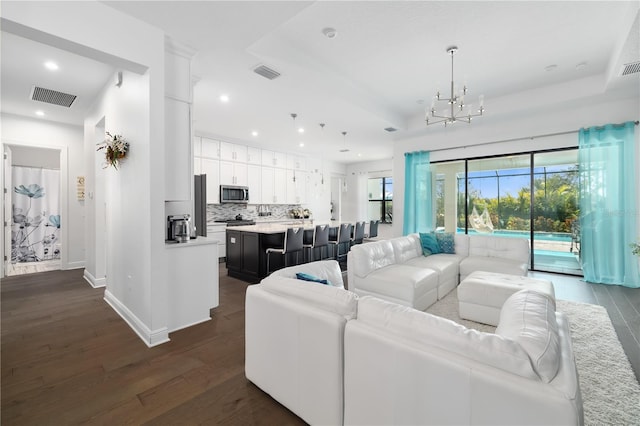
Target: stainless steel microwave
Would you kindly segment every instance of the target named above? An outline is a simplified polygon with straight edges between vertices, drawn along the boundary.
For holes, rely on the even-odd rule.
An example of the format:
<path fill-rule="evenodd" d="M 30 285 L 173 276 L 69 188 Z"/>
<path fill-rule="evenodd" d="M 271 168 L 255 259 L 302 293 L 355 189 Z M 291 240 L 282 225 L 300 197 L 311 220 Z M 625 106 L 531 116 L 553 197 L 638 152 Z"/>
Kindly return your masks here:
<path fill-rule="evenodd" d="M 249 199 L 249 188 L 244 186 L 240 186 L 220 185 L 220 203 L 248 203 Z"/>

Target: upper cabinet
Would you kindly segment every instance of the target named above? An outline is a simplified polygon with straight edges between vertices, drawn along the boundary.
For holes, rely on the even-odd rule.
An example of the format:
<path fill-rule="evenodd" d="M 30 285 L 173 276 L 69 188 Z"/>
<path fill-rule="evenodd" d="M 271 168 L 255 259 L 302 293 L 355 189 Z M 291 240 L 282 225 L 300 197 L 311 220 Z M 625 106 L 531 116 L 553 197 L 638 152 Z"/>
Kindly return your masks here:
<path fill-rule="evenodd" d="M 220 159 L 229 161 L 242 162 L 247 163 L 247 146 L 229 143 L 224 142 L 220 142 Z"/>
<path fill-rule="evenodd" d="M 306 164 L 305 157 L 297 156 L 298 155 L 287 154 L 286 157 L 287 164 L 286 168 L 290 170 L 306 170 Z"/>
<path fill-rule="evenodd" d="M 192 143 L 191 108 L 191 59 L 193 52 L 181 46 L 167 38 L 165 44 L 165 106 L 164 110 L 165 154 L 164 182 L 165 192 L 165 200 L 179 201 L 192 199 L 193 191 L 194 147 Z"/>
<path fill-rule="evenodd" d="M 220 159 L 220 143 L 219 141 L 204 137 L 201 137 L 201 156 L 205 158 L 216 159 Z"/>
<path fill-rule="evenodd" d="M 247 147 L 247 163 L 250 164 L 261 165 L 262 163 L 262 150 L 259 148 L 251 147 Z"/>
<path fill-rule="evenodd" d="M 262 165 L 265 166 L 280 168 L 286 168 L 286 154 L 279 152 L 264 150 L 262 150 Z"/>

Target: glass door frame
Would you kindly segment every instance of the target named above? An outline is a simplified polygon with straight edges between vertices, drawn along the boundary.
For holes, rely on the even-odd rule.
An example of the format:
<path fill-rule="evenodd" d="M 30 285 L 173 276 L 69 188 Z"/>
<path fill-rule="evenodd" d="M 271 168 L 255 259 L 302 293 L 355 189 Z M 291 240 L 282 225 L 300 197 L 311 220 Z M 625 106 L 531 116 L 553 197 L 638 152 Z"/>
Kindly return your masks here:
<path fill-rule="evenodd" d="M 534 189 L 535 183 L 535 174 L 534 170 L 535 164 L 535 155 L 538 154 L 577 150 L 579 146 L 567 147 L 551 149 L 520 152 L 499 154 L 494 155 L 445 160 L 431 162 L 432 165 L 454 162 L 464 161 L 465 185 L 465 201 L 464 208 L 465 210 L 464 233 L 469 234 L 469 161 L 515 156 L 520 156 L 529 155 L 529 172 L 530 176 L 529 181 L 530 188 L 529 215 L 530 222 L 529 227 L 529 236 L 531 244 L 530 257 L 530 271 L 539 271 L 535 266 L 535 256 L 533 247 L 535 243 L 534 234 L 535 234 L 534 225 L 534 219 L 535 193 Z M 565 272 L 554 272 L 555 273 L 576 276 L 578 275 Z"/>

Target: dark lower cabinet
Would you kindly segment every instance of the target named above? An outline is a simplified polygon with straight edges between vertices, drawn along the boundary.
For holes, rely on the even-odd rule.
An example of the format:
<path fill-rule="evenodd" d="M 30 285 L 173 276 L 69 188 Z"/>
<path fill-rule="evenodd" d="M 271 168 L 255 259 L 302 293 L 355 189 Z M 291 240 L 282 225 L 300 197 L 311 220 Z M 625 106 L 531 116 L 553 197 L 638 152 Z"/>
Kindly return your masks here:
<path fill-rule="evenodd" d="M 237 278 L 250 282 L 258 282 L 266 276 L 266 263 L 264 241 L 264 235 L 259 233 L 229 230 L 228 228 L 226 238 L 227 253 L 226 260 L 226 266 L 228 271 L 228 275 Z"/>

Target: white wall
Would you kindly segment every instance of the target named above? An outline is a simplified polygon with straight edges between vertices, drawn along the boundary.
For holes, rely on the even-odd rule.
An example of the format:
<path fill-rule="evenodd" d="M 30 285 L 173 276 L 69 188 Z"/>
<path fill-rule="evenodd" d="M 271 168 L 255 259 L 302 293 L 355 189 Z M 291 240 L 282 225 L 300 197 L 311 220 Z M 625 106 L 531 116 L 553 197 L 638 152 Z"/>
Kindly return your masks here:
<path fill-rule="evenodd" d="M 329 221 L 331 218 L 331 198 L 332 194 L 331 179 L 332 175 L 345 173 L 345 166 L 336 162 L 318 159 L 306 158 L 306 165 L 309 172 L 309 181 L 307 186 L 307 190 L 305 207 L 311 210 L 314 220 L 319 221 Z"/>
<path fill-rule="evenodd" d="M 62 184 L 61 193 L 61 222 L 62 238 L 61 269 L 67 269 L 80 268 L 84 266 L 85 247 L 84 235 L 84 202 L 76 199 L 76 176 L 84 176 L 83 151 L 83 136 L 81 127 L 51 122 L 45 120 L 7 114 L 2 114 L 2 144 L 47 148 L 63 151 L 63 160 L 60 164 Z"/>
<path fill-rule="evenodd" d="M 121 88 L 107 87 L 86 118 L 84 141 L 87 170 L 87 192 L 96 190 L 94 174 L 105 173 L 106 198 L 107 286 L 105 297 L 114 308 L 134 329 L 149 346 L 167 340 L 168 300 L 164 238 L 164 185 L 157 182 L 164 182 L 164 34 L 159 30 L 98 2 L 8 2 L 3 5 L 3 30 L 9 30 L 23 36 L 111 64 L 124 71 L 124 81 Z M 121 170 L 96 170 L 93 162 L 96 138 L 94 126 L 105 117 L 105 130 L 123 135 L 131 144 L 130 152 Z M 93 219 L 86 230 L 93 233 L 100 224 Z M 94 247 L 87 247 L 87 257 L 96 257 Z"/>
<path fill-rule="evenodd" d="M 346 170 L 347 174 L 346 178 L 347 186 L 347 191 L 343 193 L 344 197 L 342 214 L 343 220 L 354 222 L 368 220 L 368 203 L 367 182 L 369 178 L 385 177 L 393 175 L 393 161 L 391 159 L 358 163 L 347 165 Z"/>
<path fill-rule="evenodd" d="M 526 117 L 507 116 L 503 118 L 499 116 L 492 117 L 488 111 L 486 117 L 475 120 L 470 124 L 461 123 L 447 129 L 439 128 L 430 129 L 422 136 L 395 142 L 394 147 L 393 173 L 394 181 L 394 218 L 403 218 L 404 192 L 404 153 L 421 150 L 432 151 L 431 161 L 449 160 L 559 148 L 578 145 L 578 135 L 546 137 L 498 143 L 493 142 L 576 130 L 585 127 L 636 120 L 640 117 L 640 105 L 635 97 L 619 100 L 609 100 L 605 96 L 582 99 L 579 103 L 566 103 L 533 111 Z M 402 220 L 395 220 L 393 226 L 393 234 L 397 236 L 402 235 Z"/>
<path fill-rule="evenodd" d="M 56 149 L 34 147 L 30 146 L 13 145 L 11 148 L 12 161 L 12 165 L 16 166 L 31 167 L 35 167 L 48 169 L 59 170 L 60 166 L 60 150 Z"/>

